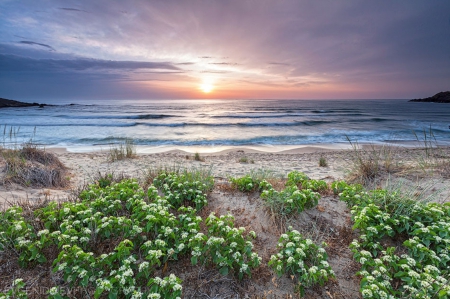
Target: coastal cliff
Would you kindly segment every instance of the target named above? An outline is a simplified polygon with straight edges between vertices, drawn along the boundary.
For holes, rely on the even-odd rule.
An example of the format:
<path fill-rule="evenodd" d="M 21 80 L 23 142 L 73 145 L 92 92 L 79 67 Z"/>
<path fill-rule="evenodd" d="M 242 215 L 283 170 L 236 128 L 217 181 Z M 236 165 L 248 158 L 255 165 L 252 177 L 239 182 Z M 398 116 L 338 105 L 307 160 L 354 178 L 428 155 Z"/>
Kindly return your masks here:
<path fill-rule="evenodd" d="M 41 107 L 47 106 L 46 104 L 32 103 L 23 102 L 12 100 L 1 98 L 0 99 L 0 108 L 17 107 L 28 107 L 37 106 L 43 108 Z"/>
<path fill-rule="evenodd" d="M 445 91 L 447 92 L 440 92 L 431 97 L 420 99 L 413 99 L 408 102 L 424 102 L 443 103 L 450 103 L 450 91 Z"/>

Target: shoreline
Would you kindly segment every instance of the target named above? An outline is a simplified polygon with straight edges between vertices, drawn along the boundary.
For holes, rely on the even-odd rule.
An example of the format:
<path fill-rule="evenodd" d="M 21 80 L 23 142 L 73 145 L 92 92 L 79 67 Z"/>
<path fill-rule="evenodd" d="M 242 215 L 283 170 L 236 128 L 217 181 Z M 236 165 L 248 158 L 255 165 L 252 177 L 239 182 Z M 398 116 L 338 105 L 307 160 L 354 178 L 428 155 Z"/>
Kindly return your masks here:
<path fill-rule="evenodd" d="M 426 147 L 423 142 L 417 141 L 403 141 L 391 140 L 387 142 L 378 142 L 374 143 L 362 142 L 353 142 L 351 145 L 349 142 L 331 143 L 300 144 L 296 145 L 227 145 L 189 146 L 167 145 L 162 146 L 138 145 L 134 146 L 137 155 L 147 154 L 170 153 L 174 152 L 188 154 L 193 154 L 197 153 L 207 155 L 225 154 L 231 152 L 235 152 L 244 151 L 248 153 L 298 154 L 306 153 L 327 152 L 346 150 L 354 150 L 353 146 L 359 149 L 364 149 L 386 147 L 392 147 L 410 149 Z M 39 145 L 43 148 L 51 152 L 58 153 L 108 153 L 111 149 L 121 144 L 105 144 L 103 145 L 91 145 L 59 146 L 60 145 L 51 146 Z M 438 142 L 433 142 L 433 147 L 446 147 L 450 146 L 450 141 L 442 141 Z"/>
<path fill-rule="evenodd" d="M 220 148 L 220 151 L 200 152 L 200 160 L 195 160 L 194 150 L 188 151 L 179 147 L 170 149 L 166 147 L 159 152 L 140 152 L 133 158 L 129 158 L 112 162 L 109 158 L 109 148 L 99 151 L 73 152 L 69 151 L 65 148 L 45 148 L 50 152 L 54 153 L 69 170 L 68 177 L 71 186 L 63 189 L 53 188 L 28 187 L 17 185 L 0 185 L 0 207 L 7 202 L 15 202 L 25 200 L 36 202 L 42 199 L 51 199 L 64 200 L 69 198 L 71 190 L 75 190 L 81 186 L 95 182 L 99 176 L 112 173 L 116 175 L 135 178 L 139 180 L 145 179 L 147 173 L 159 168 L 176 169 L 202 169 L 209 172 L 216 178 L 238 177 L 253 173 L 269 173 L 281 177 L 294 170 L 304 172 L 309 178 L 324 180 L 328 182 L 345 179 L 354 165 L 352 159 L 354 151 L 349 144 L 345 147 L 320 144 L 321 145 L 285 148 L 281 151 L 275 152 L 272 148 L 236 147 Z M 416 163 L 424 151 L 423 147 L 401 146 L 395 145 L 391 148 L 390 157 L 396 163 L 405 165 Z M 368 152 L 382 148 L 377 145 L 363 144 L 357 144 Z M 323 158 L 327 161 L 327 166 L 321 168 L 318 161 Z M 450 154 L 450 146 L 445 146 L 442 153 Z M 436 183 L 443 186 L 448 184 L 448 179 Z M 429 181 L 433 178 L 422 178 Z"/>

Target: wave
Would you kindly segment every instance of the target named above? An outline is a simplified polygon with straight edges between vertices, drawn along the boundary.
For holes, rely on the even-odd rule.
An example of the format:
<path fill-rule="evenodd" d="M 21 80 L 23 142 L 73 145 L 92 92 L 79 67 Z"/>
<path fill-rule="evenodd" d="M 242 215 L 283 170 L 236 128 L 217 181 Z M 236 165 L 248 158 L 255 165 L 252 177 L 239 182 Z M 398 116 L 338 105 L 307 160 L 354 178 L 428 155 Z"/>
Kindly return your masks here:
<path fill-rule="evenodd" d="M 219 115 L 209 116 L 212 118 L 238 118 L 236 119 L 245 118 L 257 119 L 262 118 L 275 118 L 294 117 L 298 117 L 305 116 L 305 114 L 271 114 L 267 115 Z"/>
<path fill-rule="evenodd" d="M 176 115 L 156 114 L 140 114 L 136 115 L 84 115 L 55 115 L 55 117 L 65 118 L 70 119 L 139 119 L 143 120 L 148 119 L 162 119 L 166 118 L 177 117 Z"/>
<path fill-rule="evenodd" d="M 132 127 L 137 125 L 138 124 L 134 122 L 132 123 L 110 123 L 106 124 L 98 123 L 99 124 L 93 123 L 81 123 L 83 124 L 75 123 L 67 123 L 39 124 L 21 124 L 16 126 L 20 127 L 37 127 L 35 128 L 42 127 L 93 127 Z"/>

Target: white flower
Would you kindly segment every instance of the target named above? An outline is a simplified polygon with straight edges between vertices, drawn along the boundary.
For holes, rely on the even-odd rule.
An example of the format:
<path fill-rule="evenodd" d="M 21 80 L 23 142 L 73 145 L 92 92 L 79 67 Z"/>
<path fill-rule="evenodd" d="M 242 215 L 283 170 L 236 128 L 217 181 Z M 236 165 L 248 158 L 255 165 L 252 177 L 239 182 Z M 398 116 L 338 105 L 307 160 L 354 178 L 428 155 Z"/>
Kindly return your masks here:
<path fill-rule="evenodd" d="M 56 287 L 52 287 L 49 291 L 49 295 L 50 295 L 54 296 L 58 294 L 58 288 Z"/>
<path fill-rule="evenodd" d="M 37 234 L 38 237 L 44 234 L 49 234 L 49 230 L 48 229 L 44 229 L 44 230 L 39 231 Z"/>

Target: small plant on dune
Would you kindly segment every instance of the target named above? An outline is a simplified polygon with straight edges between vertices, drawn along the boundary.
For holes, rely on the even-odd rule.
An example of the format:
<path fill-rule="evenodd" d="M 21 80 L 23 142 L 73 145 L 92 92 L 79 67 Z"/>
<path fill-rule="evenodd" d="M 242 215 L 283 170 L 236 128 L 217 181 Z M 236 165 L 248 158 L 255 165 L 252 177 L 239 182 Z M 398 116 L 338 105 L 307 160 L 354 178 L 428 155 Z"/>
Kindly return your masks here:
<path fill-rule="evenodd" d="M 232 186 L 243 192 L 249 192 L 255 190 L 258 186 L 258 181 L 254 179 L 251 175 L 247 175 L 239 178 L 232 177 L 228 179 L 232 182 Z"/>
<path fill-rule="evenodd" d="M 254 164 L 254 160 L 252 159 L 250 159 L 246 156 L 241 157 L 238 161 L 241 163 L 247 163 Z"/>
<path fill-rule="evenodd" d="M 320 156 L 319 161 L 319 166 L 322 167 L 327 167 L 328 165 L 326 158 L 324 156 Z"/>
<path fill-rule="evenodd" d="M 298 189 L 298 187 L 294 185 L 290 185 L 283 190 L 279 192 L 274 189 L 269 187 L 261 193 L 261 198 L 264 199 L 266 204 L 277 214 L 286 216 L 301 212 L 306 209 L 311 208 L 317 205 L 320 198 L 320 194 L 309 189 Z"/>
<path fill-rule="evenodd" d="M 328 257 L 327 252 L 322 248 L 326 246 L 324 242 L 321 246 L 316 245 L 309 239 L 305 239 L 298 231 L 294 230 L 290 227 L 288 233 L 282 234 L 278 242 L 278 254 L 272 255 L 269 262 L 269 266 L 280 276 L 286 273 L 296 277 L 299 282 L 299 287 L 301 296 L 305 295 L 305 288 L 318 284 L 322 285 L 330 279 L 334 277 L 334 273 L 327 261 Z"/>
<path fill-rule="evenodd" d="M 28 299 L 27 292 L 23 289 L 25 288 L 25 284 L 21 278 L 17 278 L 19 279 L 15 279 L 10 289 L 4 293 L 0 292 L 0 299 L 7 299 L 11 298 L 18 299 Z"/>
<path fill-rule="evenodd" d="M 208 229 L 208 236 L 199 233 L 189 241 L 189 246 L 192 250 L 192 256 L 191 260 L 194 265 L 200 262 L 206 264 L 211 263 L 216 265 L 222 275 L 226 275 L 232 270 L 241 280 L 245 274 L 251 277 L 251 270 L 259 266 L 261 261 L 261 257 L 259 257 L 257 253 L 253 252 L 253 246 L 251 239 L 256 238 L 256 234 L 252 231 L 246 236 L 244 236 L 245 228 L 234 228 L 234 217 L 230 215 L 224 215 L 217 217 L 212 212 L 205 222 Z"/>
<path fill-rule="evenodd" d="M 423 154 L 419 155 L 417 159 L 417 163 L 419 167 L 426 175 L 431 174 L 435 171 L 440 172 L 441 176 L 445 178 L 450 178 L 450 158 L 439 145 L 433 132 L 431 126 L 428 131 L 424 129 L 421 138 L 415 131 L 414 134 L 416 139 L 418 143 L 423 149 Z"/>
<path fill-rule="evenodd" d="M 192 202 L 195 206 L 198 211 L 207 204 L 206 192 L 210 191 L 214 184 L 212 176 L 204 182 L 203 182 L 188 173 L 181 174 L 171 173 L 162 173 L 153 180 L 154 185 L 161 189 L 169 202 L 177 208 L 181 206 L 185 202 Z"/>
<path fill-rule="evenodd" d="M 4 182 L 11 183 L 17 183 L 24 186 L 51 187 L 65 187 L 70 183 L 67 179 L 67 169 L 60 161 L 56 155 L 38 147 L 38 145 L 30 141 L 11 149 L 1 149 L 0 153 L 5 162 L 6 175 L 4 178 Z"/>
<path fill-rule="evenodd" d="M 127 158 L 131 158 L 135 157 L 136 153 L 136 147 L 133 140 L 128 138 L 126 138 L 124 142 L 121 142 L 110 147 L 108 158 L 109 161 L 114 162 L 120 160 L 126 159 Z"/>
<path fill-rule="evenodd" d="M 241 163 L 248 163 L 249 161 L 249 159 L 245 156 L 244 156 L 240 158 L 239 161 Z"/>
<path fill-rule="evenodd" d="M 339 196 L 351 207 L 352 220 L 355 222 L 353 228 L 360 230 L 359 240 L 354 240 L 350 246 L 355 258 L 361 265 L 361 271 L 357 272 L 361 279 L 360 290 L 363 298 L 436 298 L 445 299 L 450 297 L 450 288 L 448 281 L 450 259 L 448 243 L 450 235 L 450 204 L 423 203 L 412 200 L 397 192 L 382 190 L 363 191 L 361 187 L 349 185 Z M 388 247 L 390 243 L 382 240 L 403 240 L 402 246 Z"/>
<path fill-rule="evenodd" d="M 309 180 L 309 178 L 305 173 L 297 171 L 293 171 L 288 174 L 288 179 L 286 183 L 286 186 L 297 185 L 297 186 L 300 185 Z"/>
<path fill-rule="evenodd" d="M 194 155 L 194 160 L 197 161 L 204 161 L 204 160 L 197 151 Z"/>

